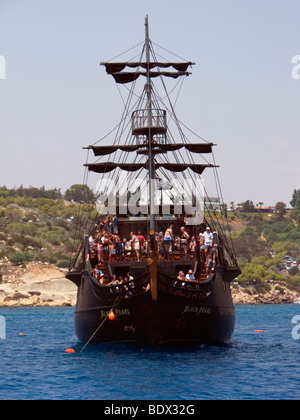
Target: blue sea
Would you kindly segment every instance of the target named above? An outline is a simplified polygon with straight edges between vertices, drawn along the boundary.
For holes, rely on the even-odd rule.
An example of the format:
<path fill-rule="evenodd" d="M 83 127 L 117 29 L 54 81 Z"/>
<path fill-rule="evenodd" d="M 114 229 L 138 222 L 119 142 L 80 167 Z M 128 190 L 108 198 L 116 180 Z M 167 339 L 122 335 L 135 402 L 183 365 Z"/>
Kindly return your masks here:
<path fill-rule="evenodd" d="M 176 349 L 152 349 L 129 345 L 88 345 L 84 351 L 80 354 L 83 344 L 78 343 L 74 330 L 74 308 L 33 307 L 27 308 L 0 308 L 0 400 L 45 400 L 161 400 L 213 400 L 270 399 L 275 400 L 300 398 L 300 338 L 300 305 L 270 305 L 265 306 L 236 306 L 236 327 L 231 346 L 215 347 L 201 346 L 196 348 Z M 65 349 L 72 347 L 77 353 L 69 354 L 65 353 Z M 259 333 L 253 330 L 265 330 Z"/>

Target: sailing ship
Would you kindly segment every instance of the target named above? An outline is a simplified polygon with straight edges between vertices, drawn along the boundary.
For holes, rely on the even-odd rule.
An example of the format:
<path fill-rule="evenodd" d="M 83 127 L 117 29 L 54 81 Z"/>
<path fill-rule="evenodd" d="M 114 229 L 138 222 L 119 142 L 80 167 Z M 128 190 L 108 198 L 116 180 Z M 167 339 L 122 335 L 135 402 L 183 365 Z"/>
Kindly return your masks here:
<path fill-rule="evenodd" d="M 83 343 L 133 343 L 152 346 L 191 346 L 205 344 L 221 344 L 230 342 L 235 326 L 235 311 L 231 294 L 230 283 L 240 272 L 230 237 L 227 230 L 226 209 L 219 203 L 217 210 L 204 185 L 202 174 L 205 170 L 213 172 L 218 191 L 220 192 L 219 180 L 213 152 L 214 144 L 189 131 L 198 140 L 191 142 L 183 130 L 188 128 L 177 118 L 166 82 L 170 80 L 179 87 L 182 80 L 191 73 L 187 70 L 195 64 L 190 61 L 167 60 L 157 55 L 149 35 L 148 15 L 145 20 L 145 39 L 138 59 L 116 62 L 109 61 L 100 63 L 114 79 L 118 87 L 123 86 L 128 92 L 125 109 L 120 122 L 115 129 L 97 143 L 86 147 L 88 155 L 85 171 L 87 176 L 91 173 L 99 177 L 97 207 L 99 213 L 89 229 L 84 232 L 82 241 L 74 254 L 67 277 L 78 286 L 77 303 L 75 313 L 75 327 L 79 341 Z M 141 78 L 145 82 L 138 96 L 135 91 Z M 154 79 L 162 83 L 163 96 L 154 83 Z M 99 252 L 93 255 L 93 249 L 98 238 Z M 89 162 L 90 151 L 97 161 Z M 175 127 L 178 138 L 171 132 L 171 126 Z"/>

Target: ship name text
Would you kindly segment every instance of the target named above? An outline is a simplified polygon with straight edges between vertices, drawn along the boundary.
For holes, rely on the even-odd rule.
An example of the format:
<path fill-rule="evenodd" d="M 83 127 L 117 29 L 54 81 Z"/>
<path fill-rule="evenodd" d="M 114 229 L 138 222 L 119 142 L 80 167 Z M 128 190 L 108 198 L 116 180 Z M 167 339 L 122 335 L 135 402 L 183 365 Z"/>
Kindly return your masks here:
<path fill-rule="evenodd" d="M 125 309 L 114 309 L 114 312 L 116 316 L 129 316 L 131 315 L 129 309 L 127 308 L 123 308 Z M 104 311 L 106 310 L 101 310 L 101 314 L 100 312 L 101 318 L 107 317 L 111 311 L 112 310 Z"/>
<path fill-rule="evenodd" d="M 183 311 L 183 315 L 185 313 L 193 313 L 197 315 L 197 316 L 201 314 L 211 314 L 211 308 L 205 307 L 192 306 L 186 305 Z"/>

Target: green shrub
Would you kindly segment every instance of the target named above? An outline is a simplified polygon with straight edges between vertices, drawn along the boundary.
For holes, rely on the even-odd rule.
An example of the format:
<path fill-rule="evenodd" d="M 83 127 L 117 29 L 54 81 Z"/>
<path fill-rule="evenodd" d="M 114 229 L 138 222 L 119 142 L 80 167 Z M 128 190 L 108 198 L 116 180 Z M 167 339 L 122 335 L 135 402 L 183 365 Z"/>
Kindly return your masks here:
<path fill-rule="evenodd" d="M 25 236 L 21 235 L 13 235 L 12 237 L 12 241 L 15 246 L 17 246 L 17 244 L 21 244 L 23 247 L 27 247 L 30 246 L 36 249 L 41 249 L 43 246 L 43 241 L 40 239 L 36 237 Z"/>
<path fill-rule="evenodd" d="M 37 234 L 38 230 L 37 226 L 32 223 L 12 222 L 7 225 L 5 231 L 10 234 L 14 234 L 29 235 L 34 236 Z"/>
<path fill-rule="evenodd" d="M 32 260 L 32 257 L 27 253 L 19 252 L 15 252 L 9 256 L 9 258 L 12 264 L 17 265 L 25 264 L 26 263 Z"/>
<path fill-rule="evenodd" d="M 42 250 L 44 251 L 41 251 L 36 254 L 36 258 L 38 261 L 52 264 L 56 264 L 57 262 L 57 257 L 51 253 L 51 252 L 47 250 Z"/>
<path fill-rule="evenodd" d="M 251 297 L 252 295 L 252 293 L 250 289 L 244 289 L 244 292 L 250 295 Z"/>
<path fill-rule="evenodd" d="M 292 285 L 297 287 L 300 288 L 300 275 L 294 275 L 296 276 L 292 276 L 290 279 L 291 284 L 292 282 Z"/>
<path fill-rule="evenodd" d="M 5 241 L 6 242 L 7 241 L 7 237 L 5 236 L 1 233 L 0 234 L 0 241 Z"/>
<path fill-rule="evenodd" d="M 61 241 L 62 241 L 62 237 L 58 234 L 50 231 L 51 232 L 46 232 L 42 234 L 43 237 L 52 244 L 55 245 L 60 245 Z"/>
<path fill-rule="evenodd" d="M 10 246 L 7 246 L 3 248 L 0 252 L 0 258 L 8 257 L 15 252 L 15 249 L 14 248 Z"/>
<path fill-rule="evenodd" d="M 284 295 L 285 293 L 284 289 L 282 287 L 278 286 L 276 286 L 275 289 L 276 290 L 280 292 L 280 294 Z"/>
<path fill-rule="evenodd" d="M 290 276 L 294 276 L 299 274 L 299 270 L 298 267 L 292 267 L 289 271 Z"/>
<path fill-rule="evenodd" d="M 259 294 L 264 294 L 270 291 L 271 291 L 271 286 L 269 284 L 265 283 L 260 283 L 255 286 L 256 289 Z"/>
<path fill-rule="evenodd" d="M 68 268 L 70 264 L 70 261 L 65 259 L 61 259 L 63 260 L 59 260 L 56 264 L 57 267 L 62 268 Z"/>

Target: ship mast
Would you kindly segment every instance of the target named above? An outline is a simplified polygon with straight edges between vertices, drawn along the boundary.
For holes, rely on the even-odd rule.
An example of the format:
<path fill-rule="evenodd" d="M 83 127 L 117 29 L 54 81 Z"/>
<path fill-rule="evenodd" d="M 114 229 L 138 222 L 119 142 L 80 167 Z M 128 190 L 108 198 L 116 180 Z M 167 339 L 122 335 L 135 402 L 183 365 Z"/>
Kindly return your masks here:
<path fill-rule="evenodd" d="M 152 103 L 152 89 L 150 71 L 150 42 L 149 33 L 148 14 L 145 20 L 145 31 L 146 53 L 146 61 L 147 65 L 146 72 L 147 83 L 146 81 L 147 103 L 146 107 L 147 111 L 148 128 L 147 132 L 148 152 L 149 178 L 149 188 L 150 210 L 150 224 L 149 228 L 150 240 L 150 256 L 155 258 L 150 258 L 149 262 L 150 270 L 150 285 L 152 300 L 152 327 L 153 345 L 156 345 L 159 341 L 159 327 L 158 304 L 157 299 L 158 295 L 157 272 L 155 253 L 155 233 L 156 229 L 154 185 L 155 173 L 155 168 L 153 148 L 153 133 L 151 128 L 153 123 Z"/>
<path fill-rule="evenodd" d="M 152 89 L 150 73 L 150 42 L 149 33 L 148 14 L 145 20 L 145 31 L 146 53 L 146 59 L 147 67 L 146 71 L 147 75 L 146 89 L 147 95 L 147 108 L 148 130 L 147 134 L 148 150 L 149 177 L 149 187 L 150 209 L 150 236 L 153 237 L 155 233 L 155 200 L 154 183 L 155 175 L 154 156 L 152 148 L 153 140 L 153 136 L 151 128 L 152 124 Z"/>

